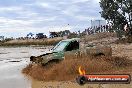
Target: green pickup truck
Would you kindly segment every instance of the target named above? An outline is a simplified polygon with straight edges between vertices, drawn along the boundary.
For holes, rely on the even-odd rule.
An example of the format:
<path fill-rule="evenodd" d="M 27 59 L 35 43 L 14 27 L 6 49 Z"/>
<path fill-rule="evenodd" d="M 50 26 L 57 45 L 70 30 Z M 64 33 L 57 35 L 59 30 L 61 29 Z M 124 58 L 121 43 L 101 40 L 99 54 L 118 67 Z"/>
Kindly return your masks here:
<path fill-rule="evenodd" d="M 112 51 L 111 47 L 107 46 L 97 46 L 88 44 L 84 46 L 83 47 L 80 43 L 80 39 L 78 38 L 71 38 L 73 39 L 69 39 L 63 40 L 61 41 L 50 50 L 50 52 L 44 54 L 39 56 L 32 56 L 31 55 L 30 60 L 32 63 L 36 63 L 39 64 L 44 65 L 50 61 L 59 61 L 65 59 L 65 54 L 69 53 L 69 54 L 73 53 L 77 56 L 81 55 L 81 53 L 85 54 L 86 55 L 101 55 L 110 56 L 112 55 Z"/>

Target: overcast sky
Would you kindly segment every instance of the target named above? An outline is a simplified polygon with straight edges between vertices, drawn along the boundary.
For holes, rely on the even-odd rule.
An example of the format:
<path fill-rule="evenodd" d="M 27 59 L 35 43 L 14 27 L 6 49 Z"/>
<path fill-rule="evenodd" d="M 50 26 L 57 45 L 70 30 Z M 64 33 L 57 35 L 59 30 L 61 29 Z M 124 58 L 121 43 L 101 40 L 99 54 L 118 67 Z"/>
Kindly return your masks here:
<path fill-rule="evenodd" d="M 91 20 L 101 19 L 99 12 L 101 11 L 101 9 L 99 5 L 99 0 L 0 0 L 0 35 L 3 35 L 7 37 L 11 37 L 26 36 L 26 34 L 30 32 L 35 33 L 44 32 L 42 33 L 48 34 L 50 30 L 51 31 L 56 31 L 69 29 L 70 31 L 76 30 L 74 31 L 83 30 L 91 25 L 90 23 L 90 19 Z"/>

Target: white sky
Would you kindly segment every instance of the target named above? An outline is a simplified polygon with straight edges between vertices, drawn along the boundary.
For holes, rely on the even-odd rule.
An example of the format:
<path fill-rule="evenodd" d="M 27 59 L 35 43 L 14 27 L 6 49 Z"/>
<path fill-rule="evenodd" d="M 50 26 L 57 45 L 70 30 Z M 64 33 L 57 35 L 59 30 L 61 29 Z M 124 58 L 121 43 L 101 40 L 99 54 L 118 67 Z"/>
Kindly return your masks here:
<path fill-rule="evenodd" d="M 0 35 L 4 35 L 6 37 L 13 37 L 26 36 L 29 32 L 36 33 L 42 32 L 43 33 L 48 35 L 49 31 L 55 31 L 66 30 L 68 29 L 72 31 L 84 30 L 86 28 L 90 26 L 90 20 L 97 19 L 101 19 L 99 12 L 101 11 L 99 4 L 99 0 L 0 0 Z"/>

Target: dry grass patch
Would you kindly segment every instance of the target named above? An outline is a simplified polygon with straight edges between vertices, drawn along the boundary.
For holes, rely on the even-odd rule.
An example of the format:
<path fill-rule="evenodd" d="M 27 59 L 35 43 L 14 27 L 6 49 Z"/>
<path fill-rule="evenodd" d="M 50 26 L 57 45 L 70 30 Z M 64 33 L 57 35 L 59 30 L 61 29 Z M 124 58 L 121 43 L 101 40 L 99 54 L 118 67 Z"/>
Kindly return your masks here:
<path fill-rule="evenodd" d="M 121 57 L 108 57 L 102 56 L 104 57 L 100 56 L 102 57 L 91 57 L 79 58 L 73 59 L 67 58 L 59 63 L 52 63 L 45 66 L 35 65 L 31 65 L 31 64 L 27 66 L 27 67 L 23 69 L 23 73 L 28 75 L 35 79 L 39 80 L 48 81 L 61 81 L 70 80 L 74 80 L 77 75 L 79 75 L 78 70 L 79 66 L 82 66 L 84 70 L 85 70 L 87 74 L 95 73 L 99 73 L 107 71 L 114 69 L 116 69 L 118 67 L 125 67 L 130 65 L 131 63 L 131 61 L 129 61 L 125 58 L 123 57 L 119 58 Z"/>
<path fill-rule="evenodd" d="M 0 45 L 3 46 L 21 46 L 34 45 L 54 45 L 63 39 L 60 37 L 57 38 L 53 38 L 39 39 L 32 39 L 18 40 L 13 40 L 5 42 L 1 44 Z"/>

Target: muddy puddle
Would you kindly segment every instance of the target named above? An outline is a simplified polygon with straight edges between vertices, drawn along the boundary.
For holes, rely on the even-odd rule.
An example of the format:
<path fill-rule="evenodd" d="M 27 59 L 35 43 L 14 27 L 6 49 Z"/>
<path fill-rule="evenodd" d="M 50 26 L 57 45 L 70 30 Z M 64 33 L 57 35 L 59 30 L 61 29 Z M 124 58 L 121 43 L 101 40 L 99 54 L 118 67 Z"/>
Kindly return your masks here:
<path fill-rule="evenodd" d="M 5 47 L 0 47 L 0 88 L 31 88 L 31 80 L 30 80 L 25 76 L 21 73 L 21 71 L 26 65 L 30 63 L 29 58 L 30 56 L 35 55 L 40 55 L 44 53 L 49 50 L 49 49 L 41 47 L 42 48 L 38 47 L 7 47 L 9 48 Z"/>

